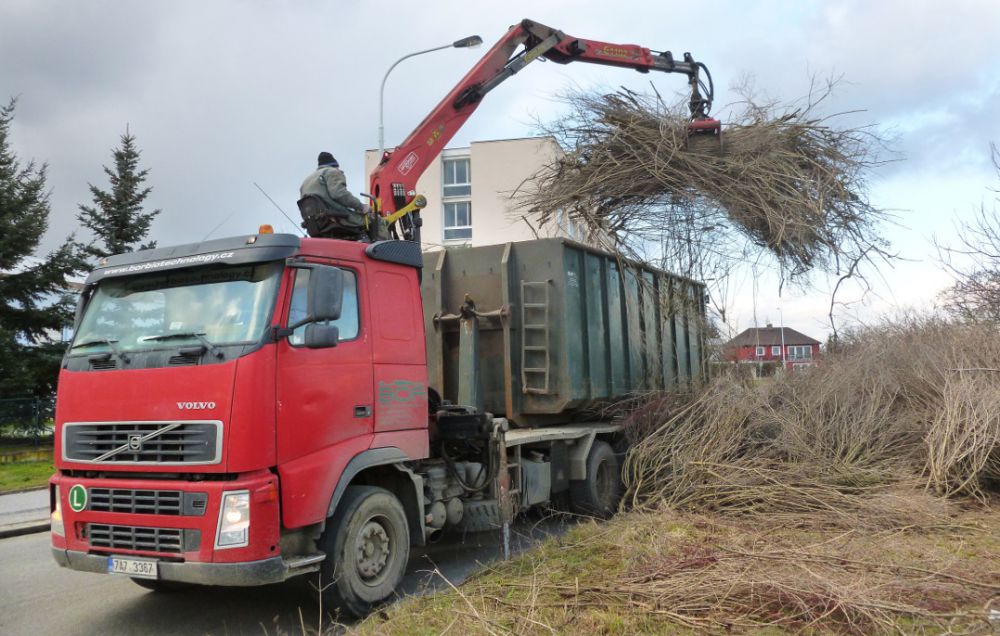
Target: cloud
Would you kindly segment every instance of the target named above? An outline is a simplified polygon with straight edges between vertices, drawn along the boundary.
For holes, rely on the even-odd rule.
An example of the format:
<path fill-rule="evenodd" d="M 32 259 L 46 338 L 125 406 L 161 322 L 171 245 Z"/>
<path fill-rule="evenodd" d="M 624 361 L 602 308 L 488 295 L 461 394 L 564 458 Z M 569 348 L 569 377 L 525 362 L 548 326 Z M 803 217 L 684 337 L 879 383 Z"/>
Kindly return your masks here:
<path fill-rule="evenodd" d="M 588 1 L 482 3 L 428 2 L 198 2 L 191 0 L 164 2 L 9 0 L 0 6 L 0 85 L 7 95 L 21 95 L 12 141 L 20 157 L 49 161 L 53 214 L 47 248 L 75 229 L 76 204 L 88 201 L 87 182 L 107 186 L 101 170 L 127 123 L 137 136 L 154 190 L 149 203 L 164 210 L 152 230 L 161 245 L 198 240 L 225 220 L 214 236 L 254 231 L 259 223 L 272 222 L 280 232 L 295 230 L 252 185 L 257 181 L 296 222 L 297 188 L 320 149 L 334 152 L 346 169 L 352 191 L 364 190 L 362 152 L 377 144 L 378 90 L 386 69 L 403 54 L 479 33 L 487 44 L 478 50 L 445 50 L 407 60 L 393 71 L 386 86 L 385 125 L 388 144 L 400 141 L 510 26 L 525 16 L 581 37 L 691 53 L 712 68 L 720 105 L 734 97 L 727 88 L 748 73 L 766 93 L 783 98 L 802 96 L 811 78 L 843 74 L 847 81 L 827 106 L 830 112 L 865 109 L 844 123 L 873 121 L 898 135 L 898 148 L 908 159 L 885 169 L 879 178 L 893 184 L 882 193 L 904 192 L 910 183 L 932 188 L 938 172 L 966 183 L 990 180 L 986 143 L 999 138 L 1000 3 L 844 0 L 820 3 L 771 1 L 719 3 L 710 7 L 688 3 L 625 5 Z M 531 135 L 535 115 L 545 121 L 563 113 L 554 95 L 569 86 L 647 89 L 651 80 L 663 94 L 684 89 L 683 77 L 646 75 L 604 67 L 536 63 L 493 91 L 454 142 Z M 934 200 L 949 199 L 944 180 Z M 957 210 L 966 205 L 959 195 L 951 198 Z"/>

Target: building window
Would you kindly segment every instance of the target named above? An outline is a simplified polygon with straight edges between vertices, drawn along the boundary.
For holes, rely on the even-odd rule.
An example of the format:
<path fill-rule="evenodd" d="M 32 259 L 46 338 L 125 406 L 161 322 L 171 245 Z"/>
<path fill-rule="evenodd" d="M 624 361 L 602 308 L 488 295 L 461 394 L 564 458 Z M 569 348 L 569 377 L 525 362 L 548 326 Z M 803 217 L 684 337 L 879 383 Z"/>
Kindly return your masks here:
<path fill-rule="evenodd" d="M 756 348 L 756 357 L 761 358 L 765 356 L 765 347 L 763 346 L 759 346 L 759 344 Z"/>
<path fill-rule="evenodd" d="M 810 360 L 812 357 L 812 346 L 808 345 L 804 345 L 802 346 L 790 346 L 788 349 L 788 356 L 790 360 Z"/>
<path fill-rule="evenodd" d="M 781 349 L 780 345 L 775 345 L 771 347 L 771 355 L 774 356 L 780 356 L 781 354 Z"/>
<path fill-rule="evenodd" d="M 444 240 L 465 239 L 470 239 L 472 234 L 471 219 L 471 203 L 467 201 L 461 202 L 448 202 L 444 203 Z"/>
<path fill-rule="evenodd" d="M 447 159 L 443 160 L 444 175 L 443 182 L 443 191 L 442 193 L 444 198 L 458 197 L 469 197 L 471 194 L 471 177 L 470 162 L 469 158 L 462 158 L 458 159 Z"/>
<path fill-rule="evenodd" d="M 471 169 L 469 157 L 464 158 L 446 159 L 442 160 L 443 170 L 442 192 L 443 206 L 443 240 L 466 240 L 472 238 L 471 213 Z"/>

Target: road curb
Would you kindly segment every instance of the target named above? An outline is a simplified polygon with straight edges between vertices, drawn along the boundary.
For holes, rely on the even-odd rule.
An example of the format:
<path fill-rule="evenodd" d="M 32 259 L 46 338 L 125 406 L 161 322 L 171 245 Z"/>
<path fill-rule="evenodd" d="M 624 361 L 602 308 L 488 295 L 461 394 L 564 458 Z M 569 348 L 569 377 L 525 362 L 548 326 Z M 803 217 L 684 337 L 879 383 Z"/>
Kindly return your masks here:
<path fill-rule="evenodd" d="M 46 484 L 42 486 L 33 487 L 10 491 L 0 492 L 0 499 L 4 496 L 11 495 L 20 494 L 28 492 L 32 492 L 36 491 L 45 490 L 49 488 L 49 484 Z"/>
<path fill-rule="evenodd" d="M 41 522 L 28 522 L 11 526 L 0 527 L 0 539 L 13 537 L 48 531 L 50 528 L 50 522 L 46 520 Z"/>

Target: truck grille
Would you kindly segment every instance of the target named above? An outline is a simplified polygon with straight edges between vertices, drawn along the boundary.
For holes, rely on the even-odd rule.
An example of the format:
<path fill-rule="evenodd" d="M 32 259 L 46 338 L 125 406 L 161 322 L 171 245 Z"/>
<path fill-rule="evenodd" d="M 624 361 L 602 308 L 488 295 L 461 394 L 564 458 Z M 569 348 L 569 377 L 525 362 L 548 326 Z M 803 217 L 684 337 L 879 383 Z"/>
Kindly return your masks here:
<path fill-rule="evenodd" d="M 92 548 L 116 550 L 128 550 L 180 554 L 185 550 L 185 531 L 181 529 L 127 526 L 90 523 L 88 527 L 88 540 Z"/>
<path fill-rule="evenodd" d="M 181 491 L 161 490 L 143 490 L 119 488 L 92 488 L 88 492 L 88 508 L 93 511 L 138 514 L 201 516 L 205 512 L 207 501 L 207 493 L 185 493 Z"/>
<path fill-rule="evenodd" d="M 187 421 L 180 422 L 68 423 L 64 425 L 63 456 L 65 460 L 91 463 L 142 464 L 217 464 L 221 458 L 221 421 Z"/>

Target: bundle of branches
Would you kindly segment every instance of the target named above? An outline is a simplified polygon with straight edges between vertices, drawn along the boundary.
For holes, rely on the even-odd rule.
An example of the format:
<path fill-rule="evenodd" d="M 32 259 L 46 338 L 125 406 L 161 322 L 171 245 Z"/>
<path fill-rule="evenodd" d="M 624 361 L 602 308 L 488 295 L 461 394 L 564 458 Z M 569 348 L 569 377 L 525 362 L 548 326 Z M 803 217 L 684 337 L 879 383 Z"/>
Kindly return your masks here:
<path fill-rule="evenodd" d="M 693 403 L 663 419 L 654 432 L 634 446 L 626 462 L 626 481 L 633 504 L 665 503 L 683 509 L 775 514 L 816 513 L 819 522 L 847 527 L 879 527 L 929 523 L 948 514 L 948 504 L 936 495 L 970 495 L 985 500 L 987 491 L 1000 485 L 1000 337 L 991 326 L 950 324 L 939 320 L 913 319 L 855 333 L 819 367 L 803 373 L 785 374 L 766 382 L 749 382 L 728 376 L 717 377 Z M 656 412 L 640 411 L 633 417 L 656 418 Z M 914 489 L 925 493 L 915 499 Z"/>
<path fill-rule="evenodd" d="M 585 225 L 594 239 L 608 243 L 604 246 L 642 259 L 649 244 L 662 245 L 664 237 L 684 225 L 693 231 L 695 241 L 707 232 L 714 242 L 743 240 L 743 246 L 714 245 L 708 248 L 744 252 L 747 240 L 755 249 L 770 252 L 792 276 L 819 267 L 833 270 L 881 251 L 885 246 L 876 226 L 884 215 L 867 201 L 865 174 L 876 162 L 880 140 L 865 128 L 835 128 L 830 120 L 814 113 L 821 98 L 796 107 L 748 100 L 724 125 L 723 143 L 689 136 L 689 119 L 683 110 L 666 106 L 658 97 L 622 90 L 612 94 L 577 93 L 566 96 L 572 115 L 547 128 L 567 152 L 538 173 L 519 193 L 519 206 L 545 223 L 558 223 L 564 213 Z"/>

